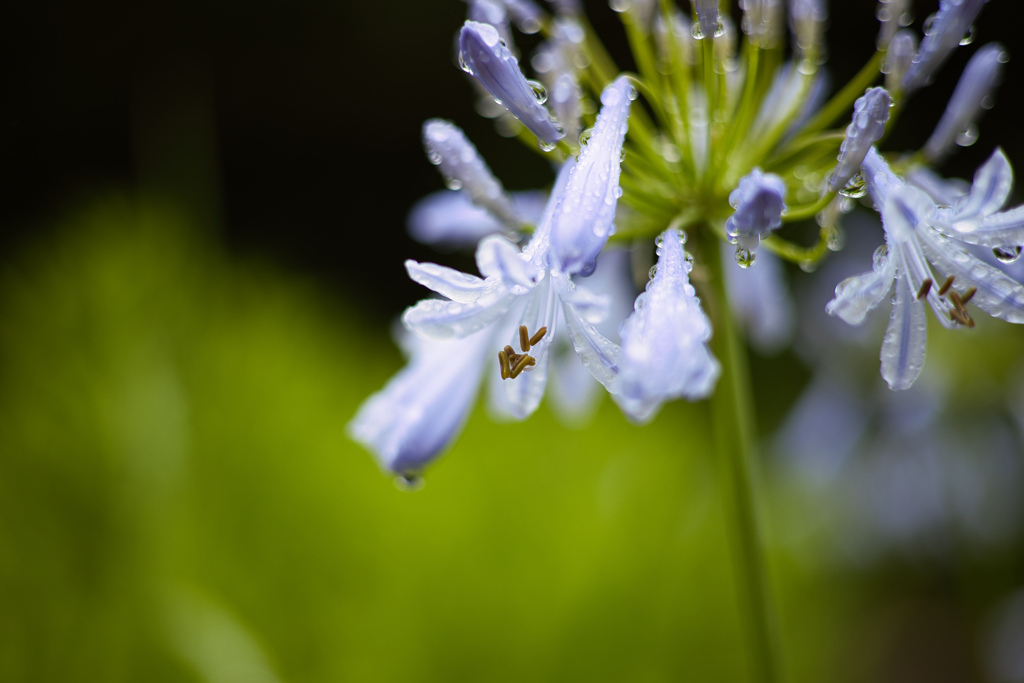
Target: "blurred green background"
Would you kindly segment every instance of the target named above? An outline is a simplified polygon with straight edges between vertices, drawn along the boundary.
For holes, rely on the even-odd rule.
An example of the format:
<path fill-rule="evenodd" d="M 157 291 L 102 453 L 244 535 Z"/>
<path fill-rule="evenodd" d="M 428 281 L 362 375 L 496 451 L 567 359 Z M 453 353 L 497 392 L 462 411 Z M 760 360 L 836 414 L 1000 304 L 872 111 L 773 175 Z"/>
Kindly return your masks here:
<path fill-rule="evenodd" d="M 497 424 L 480 408 L 453 449 L 430 470 L 423 490 L 400 492 L 344 431 L 357 406 L 402 365 L 388 329 L 396 313 L 423 294 L 403 278 L 405 257 L 465 265 L 467 255 L 439 256 L 404 237 L 404 213 L 417 197 L 441 185 L 419 146 L 419 121 L 435 114 L 458 120 L 510 187 L 531 187 L 550 178 L 543 164 L 473 116 L 471 92 L 452 65 L 451 39 L 465 12 L 462 3 L 110 3 L 47 2 L 5 9 L 4 205 L 0 260 L 0 681 L 736 681 L 745 678 L 744 635 L 718 468 L 704 404 L 671 404 L 650 427 L 632 427 L 608 400 L 582 429 L 563 426 L 545 406 L 525 424 Z M 931 334 L 927 369 L 946 377 L 933 412 L 902 431 L 904 447 L 881 441 L 894 408 L 877 388 L 878 331 L 842 359 L 863 371 L 862 411 L 877 413 L 832 477 L 793 465 L 779 431 L 813 375 L 795 353 L 752 358 L 763 437 L 763 503 L 787 669 L 793 681 L 1024 681 L 1024 614 L 1020 495 L 1022 331 L 1003 324 L 981 324 L 974 336 Z M 967 176 L 998 140 L 1019 164 L 1024 158 L 1007 93 L 1023 80 L 1011 61 L 1000 104 L 986 119 L 981 140 L 946 169 Z M 834 9 L 832 63 L 839 82 L 873 49 L 873 6 Z M 974 498 L 939 498 L 939 514 L 918 525 L 897 505 L 887 527 L 863 516 L 892 500 L 912 499 L 914 481 L 938 470 L 938 483 L 970 481 Z M 928 460 L 901 479 L 883 464 L 877 479 L 863 476 L 863 464 L 932 448 L 926 437 L 948 424 L 961 425 L 963 460 Z M 1006 2 L 985 9 L 977 33 L 982 42 L 1007 34 Z M 622 53 L 614 15 L 593 2 L 594 22 Z M 910 126 L 893 148 L 921 144 L 937 114 L 923 127 Z M 910 482 L 887 498 L 878 481 Z"/>

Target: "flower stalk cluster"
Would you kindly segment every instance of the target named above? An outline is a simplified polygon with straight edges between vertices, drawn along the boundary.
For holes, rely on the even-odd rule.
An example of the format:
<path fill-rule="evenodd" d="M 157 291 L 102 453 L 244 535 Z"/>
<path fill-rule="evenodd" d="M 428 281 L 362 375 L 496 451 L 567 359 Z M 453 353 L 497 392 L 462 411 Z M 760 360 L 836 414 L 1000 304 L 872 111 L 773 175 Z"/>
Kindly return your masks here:
<path fill-rule="evenodd" d="M 1013 178 L 1008 161 L 998 150 L 967 188 L 942 178 L 929 168 L 973 136 L 979 114 L 990 106 L 1006 55 L 998 44 L 977 49 L 936 129 L 920 152 L 888 154 L 880 150 L 911 95 L 929 83 L 974 23 L 985 0 L 942 0 L 922 39 L 903 23 L 904 0 L 880 2 L 878 35 L 863 38 L 878 48 L 854 79 L 830 93 L 825 77 L 827 9 L 824 0 L 742 0 L 737 16 L 718 0 L 694 0 L 690 11 L 670 0 L 610 0 L 622 20 L 638 72 L 624 73 L 616 66 L 575 2 L 552 2 L 550 13 L 530 0 L 469 0 L 469 18 L 458 32 L 458 60 L 498 125 L 550 161 L 556 173 L 547 195 L 508 194 L 456 123 L 435 119 L 424 124 L 423 137 L 429 159 L 439 167 L 450 190 L 417 209 L 414 234 L 423 240 L 475 247 L 478 274 L 407 260 L 409 276 L 435 293 L 404 312 L 401 321 L 414 338 L 409 366 L 364 405 L 350 427 L 353 436 L 377 453 L 384 468 L 403 475 L 421 471 L 454 439 L 485 376 L 498 383 L 490 395 L 496 411 L 522 420 L 538 408 L 549 379 L 573 374 L 562 367 L 586 368 L 593 381 L 573 384 L 576 395 L 603 386 L 631 421 L 650 421 L 667 400 L 707 398 L 723 370 L 710 345 L 717 322 L 703 307 L 737 317 L 755 342 L 766 311 L 786 296 L 778 257 L 811 272 L 827 253 L 842 246 L 842 217 L 863 197 L 880 215 L 885 242 L 870 272 L 840 283 L 827 312 L 857 325 L 895 288 L 893 312 L 881 346 L 882 375 L 894 390 L 912 385 L 924 364 L 925 303 L 950 330 L 974 326 L 974 308 L 1011 322 L 1024 322 L 1024 289 L 977 254 L 980 247 L 1013 257 L 1024 243 L 1024 207 L 1002 211 Z M 631 291 L 623 247 L 654 263 L 644 292 Z M 534 54 L 521 57 L 513 43 L 515 30 L 542 34 Z M 739 272 L 754 265 L 755 250 L 767 264 L 754 292 Z M 792 225 L 816 222 L 815 238 Z M 721 271 L 721 249 L 737 263 Z"/>

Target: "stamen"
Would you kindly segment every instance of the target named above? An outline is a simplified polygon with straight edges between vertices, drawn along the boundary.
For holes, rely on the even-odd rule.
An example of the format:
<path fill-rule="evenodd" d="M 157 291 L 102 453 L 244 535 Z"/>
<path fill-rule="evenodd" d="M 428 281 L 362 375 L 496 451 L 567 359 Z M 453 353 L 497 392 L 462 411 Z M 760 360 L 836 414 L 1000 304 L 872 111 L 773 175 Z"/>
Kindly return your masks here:
<path fill-rule="evenodd" d="M 963 314 L 965 310 L 959 293 L 955 290 L 951 290 L 948 295 L 949 300 L 953 303 L 959 313 Z"/>
<path fill-rule="evenodd" d="M 536 366 L 536 358 L 530 357 L 523 371 L 526 372 L 531 372 Z"/>
<path fill-rule="evenodd" d="M 962 297 L 961 302 L 964 306 L 968 303 L 977 291 L 977 287 L 973 286 L 966 290 Z"/>
<path fill-rule="evenodd" d="M 518 360 L 512 368 L 509 376 L 514 380 L 525 368 L 530 360 L 534 360 L 531 356 L 523 355 Z"/>
<path fill-rule="evenodd" d="M 530 349 L 531 343 L 527 327 L 526 325 L 521 325 L 519 328 L 519 332 L 520 344 L 521 348 L 524 353 L 528 352 Z"/>
<path fill-rule="evenodd" d="M 923 281 L 915 299 L 919 300 L 925 297 L 928 293 L 933 283 L 932 279 L 927 278 Z"/>
<path fill-rule="evenodd" d="M 546 326 L 539 329 L 529 340 L 530 346 L 536 346 L 543 338 L 546 334 L 547 330 Z"/>
<path fill-rule="evenodd" d="M 971 327 L 973 322 L 957 309 L 950 309 L 949 311 L 950 319 L 962 325 Z"/>
<path fill-rule="evenodd" d="M 950 275 L 945 281 L 938 291 L 938 296 L 944 296 L 951 286 L 954 280 L 954 276 Z"/>
<path fill-rule="evenodd" d="M 500 350 L 498 354 L 500 367 L 500 371 L 502 380 L 508 379 L 510 375 L 510 365 L 508 356 L 504 350 Z"/>
<path fill-rule="evenodd" d="M 511 362 L 515 362 L 511 360 L 518 355 L 515 351 L 511 345 L 507 345 L 504 347 L 504 351 L 509 358 Z"/>

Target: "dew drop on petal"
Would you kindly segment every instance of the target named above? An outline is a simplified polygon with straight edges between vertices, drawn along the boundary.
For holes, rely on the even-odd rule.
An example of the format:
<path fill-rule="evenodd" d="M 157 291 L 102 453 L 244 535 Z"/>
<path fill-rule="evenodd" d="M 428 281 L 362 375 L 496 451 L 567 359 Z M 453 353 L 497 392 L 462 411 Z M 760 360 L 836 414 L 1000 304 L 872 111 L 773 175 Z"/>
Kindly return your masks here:
<path fill-rule="evenodd" d="M 546 103 L 548 99 L 548 92 L 544 85 L 538 81 L 534 80 L 528 80 L 527 82 L 530 87 L 537 102 L 542 105 Z"/>
<path fill-rule="evenodd" d="M 657 265 L 653 265 L 650 269 L 648 273 L 649 279 L 654 279 L 657 273 Z"/>
<path fill-rule="evenodd" d="M 888 255 L 888 245 L 883 244 L 874 251 L 872 258 L 873 268 L 876 269 L 880 269 Z"/>
<path fill-rule="evenodd" d="M 593 127 L 584 130 L 580 132 L 578 140 L 581 148 L 586 147 L 593 133 Z"/>
<path fill-rule="evenodd" d="M 621 13 L 627 11 L 631 6 L 630 0 L 609 0 L 609 6 L 613 11 Z"/>
<path fill-rule="evenodd" d="M 551 152 L 557 147 L 556 143 L 549 142 L 542 140 L 538 140 L 538 147 L 544 152 Z"/>
<path fill-rule="evenodd" d="M 863 175 L 858 171 L 839 192 L 842 196 L 850 198 L 859 198 L 865 195 L 866 191 L 866 183 Z"/>
<path fill-rule="evenodd" d="M 965 46 L 970 44 L 974 41 L 975 29 L 973 23 L 968 29 L 964 36 L 960 39 L 959 44 L 961 46 Z"/>
<path fill-rule="evenodd" d="M 977 127 L 971 124 L 970 126 L 958 134 L 955 139 L 956 144 L 963 147 L 967 147 L 972 145 L 977 141 L 979 133 Z"/>
<path fill-rule="evenodd" d="M 705 36 L 700 27 L 699 22 L 694 22 L 692 27 L 691 32 L 692 37 L 696 40 L 703 40 Z"/>
<path fill-rule="evenodd" d="M 1005 246 L 993 248 L 993 254 L 995 258 L 1004 263 L 1012 263 L 1019 259 L 1024 249 L 1019 245 L 1014 246 Z"/>
<path fill-rule="evenodd" d="M 755 260 L 755 254 L 751 251 L 742 247 L 737 247 L 735 254 L 735 262 L 742 268 L 748 268 L 754 264 Z"/>

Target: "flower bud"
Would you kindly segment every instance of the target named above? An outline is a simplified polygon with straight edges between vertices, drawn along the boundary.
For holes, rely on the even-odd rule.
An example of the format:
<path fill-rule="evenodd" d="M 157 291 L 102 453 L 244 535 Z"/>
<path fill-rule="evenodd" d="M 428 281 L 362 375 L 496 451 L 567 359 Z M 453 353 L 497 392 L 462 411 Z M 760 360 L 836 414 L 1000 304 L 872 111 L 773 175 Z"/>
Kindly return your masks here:
<path fill-rule="evenodd" d="M 971 25 L 987 0 L 942 0 L 939 10 L 932 21 L 920 48 L 903 80 L 902 86 L 905 93 L 909 93 L 931 82 L 934 74 L 959 44 L 970 30 Z"/>
<path fill-rule="evenodd" d="M 511 201 L 500 183 L 493 175 L 476 149 L 459 128 L 450 122 L 439 119 L 429 119 L 423 125 L 423 139 L 430 161 L 439 166 L 449 188 L 464 190 L 473 203 L 485 209 L 506 225 L 514 226 L 520 223 Z"/>
<path fill-rule="evenodd" d="M 618 183 L 620 175 L 622 152 L 631 100 L 636 95 L 626 77 L 620 77 L 605 89 L 601 97 L 603 105 L 591 135 L 568 179 L 564 192 L 554 213 L 551 226 L 551 266 L 570 275 L 591 270 L 597 256 L 614 230 L 614 221 L 618 197 L 622 194 Z"/>
<path fill-rule="evenodd" d="M 971 128 L 983 109 L 991 106 L 991 94 L 1001 79 L 1002 65 L 1007 59 L 1001 44 L 990 44 L 981 48 L 969 61 L 948 103 L 943 115 L 931 136 L 923 147 L 923 153 L 928 160 L 934 163 L 940 163 L 946 155 L 958 136 Z"/>
<path fill-rule="evenodd" d="M 852 121 L 846 130 L 846 137 L 841 146 L 836 168 L 829 181 L 828 190 L 835 193 L 843 188 L 858 170 L 872 144 L 882 137 L 889 114 L 891 99 L 887 91 L 882 87 L 869 88 L 855 103 Z"/>
<path fill-rule="evenodd" d="M 771 231 L 781 225 L 781 215 L 785 207 L 784 200 L 786 192 L 786 186 L 782 179 L 774 174 L 764 174 L 756 168 L 740 180 L 738 187 L 730 193 L 729 199 L 730 205 L 737 210 L 726 222 L 725 228 L 730 241 L 734 240 L 742 249 L 753 250 L 758 246 L 761 240 L 769 235 Z"/>
<path fill-rule="evenodd" d="M 518 62 L 509 49 L 501 40 L 498 31 L 492 26 L 467 20 L 459 34 L 459 60 L 464 69 L 475 77 L 499 104 L 503 106 L 539 138 L 542 144 L 553 145 L 565 135 L 562 129 L 555 124 L 546 108 L 539 101 L 536 93 L 519 68 Z"/>

